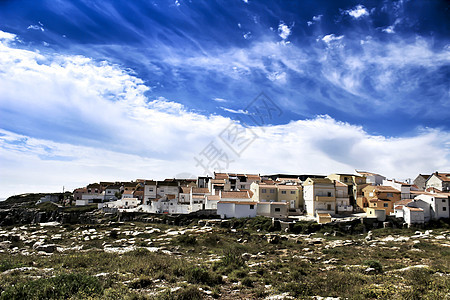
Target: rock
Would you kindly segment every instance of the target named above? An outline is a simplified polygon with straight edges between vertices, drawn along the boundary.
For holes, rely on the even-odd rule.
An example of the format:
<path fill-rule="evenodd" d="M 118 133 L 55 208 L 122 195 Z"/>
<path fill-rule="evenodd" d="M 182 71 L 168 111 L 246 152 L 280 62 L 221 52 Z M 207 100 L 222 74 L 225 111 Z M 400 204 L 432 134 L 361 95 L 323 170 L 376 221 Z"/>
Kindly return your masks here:
<path fill-rule="evenodd" d="M 269 235 L 267 238 L 267 242 L 271 244 L 279 244 L 280 242 L 280 237 L 277 235 Z"/>
<path fill-rule="evenodd" d="M 371 267 L 369 267 L 363 271 L 367 274 L 372 275 L 377 273 L 376 269 Z"/>
<path fill-rule="evenodd" d="M 244 259 L 242 260 L 248 261 L 250 259 L 252 255 L 249 253 L 244 253 L 240 256 Z"/>
<path fill-rule="evenodd" d="M 34 249 L 38 251 L 42 251 L 48 253 L 52 253 L 56 251 L 57 251 L 57 246 L 54 244 L 49 244 L 45 245 L 39 245 L 35 248 Z"/>
<path fill-rule="evenodd" d="M 0 249 L 10 249 L 11 247 L 12 242 L 10 241 L 2 241 L 4 242 L 0 242 Z"/>

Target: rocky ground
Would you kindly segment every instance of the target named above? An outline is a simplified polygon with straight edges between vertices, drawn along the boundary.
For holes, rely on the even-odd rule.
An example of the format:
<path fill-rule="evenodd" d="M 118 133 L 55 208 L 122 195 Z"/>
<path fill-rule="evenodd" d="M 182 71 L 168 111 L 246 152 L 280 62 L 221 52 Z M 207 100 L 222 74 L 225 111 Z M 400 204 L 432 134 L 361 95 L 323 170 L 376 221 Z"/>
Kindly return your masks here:
<path fill-rule="evenodd" d="M 94 225 L 63 225 L 53 222 L 30 225 L 0 227 L 0 299 L 84 298 L 103 299 L 131 298 L 154 299 L 280 299 L 332 297 L 336 298 L 411 299 L 450 299 L 450 230 L 446 228 L 416 230 L 406 229 L 379 229 L 360 234 L 346 235 L 330 230 L 324 230 L 314 233 L 302 233 L 268 232 L 270 222 L 263 218 L 224 223 L 219 220 L 196 221 L 187 226 L 180 226 L 135 222 L 112 222 Z"/>

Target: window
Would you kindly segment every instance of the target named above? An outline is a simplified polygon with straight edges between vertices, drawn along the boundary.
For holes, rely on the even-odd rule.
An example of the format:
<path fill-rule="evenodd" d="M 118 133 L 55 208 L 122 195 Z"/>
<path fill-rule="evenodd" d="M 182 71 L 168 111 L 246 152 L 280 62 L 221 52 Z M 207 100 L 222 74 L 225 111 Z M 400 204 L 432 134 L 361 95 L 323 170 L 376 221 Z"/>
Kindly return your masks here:
<path fill-rule="evenodd" d="M 160 189 L 160 192 L 164 192 L 164 189 Z"/>
<path fill-rule="evenodd" d="M 443 207 L 442 210 L 445 211 L 448 209 L 445 207 Z"/>
<path fill-rule="evenodd" d="M 153 188 L 150 188 L 149 191 L 152 192 L 153 192 Z"/>
<path fill-rule="evenodd" d="M 275 193 L 275 189 L 270 189 L 270 193 Z"/>
<path fill-rule="evenodd" d="M 371 197 L 373 197 L 374 193 L 373 195 L 373 192 L 370 192 L 369 195 Z"/>
<path fill-rule="evenodd" d="M 262 189 L 261 191 L 262 193 L 266 193 L 266 189 Z"/>
<path fill-rule="evenodd" d="M 240 187 L 241 189 L 245 189 L 245 185 L 241 185 Z"/>
<path fill-rule="evenodd" d="M 393 193 L 387 193 L 387 197 L 390 198 L 394 197 L 393 196 Z"/>
<path fill-rule="evenodd" d="M 442 203 L 446 203 L 446 199 L 442 199 Z"/>
<path fill-rule="evenodd" d="M 328 192 L 328 197 L 332 197 L 332 193 L 330 192 Z"/>
<path fill-rule="evenodd" d="M 383 205 L 384 207 L 388 207 L 388 203 L 384 203 Z"/>
<path fill-rule="evenodd" d="M 344 177 L 344 182 L 348 182 L 348 178 L 346 177 Z"/>
<path fill-rule="evenodd" d="M 290 194 L 295 194 L 295 191 L 290 191 Z"/>
<path fill-rule="evenodd" d="M 254 205 L 250 205 L 250 209 L 254 209 Z"/>
<path fill-rule="evenodd" d="M 280 212 L 280 208 L 275 208 L 275 212 Z"/>
<path fill-rule="evenodd" d="M 286 194 L 286 191 L 281 191 L 282 194 Z"/>

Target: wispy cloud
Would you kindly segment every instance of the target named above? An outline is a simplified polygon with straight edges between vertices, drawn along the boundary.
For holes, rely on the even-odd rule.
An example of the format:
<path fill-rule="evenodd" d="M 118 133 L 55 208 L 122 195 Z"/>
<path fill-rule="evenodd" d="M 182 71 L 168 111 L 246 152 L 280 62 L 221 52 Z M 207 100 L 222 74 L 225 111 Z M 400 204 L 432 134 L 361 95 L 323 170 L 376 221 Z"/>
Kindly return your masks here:
<path fill-rule="evenodd" d="M 354 18 L 354 19 L 358 19 L 369 15 L 369 11 L 362 5 L 360 4 L 351 9 L 347 10 L 344 11 L 344 13 Z"/>
<path fill-rule="evenodd" d="M 281 20 L 278 26 L 278 33 L 280 37 L 284 40 L 286 40 L 291 34 L 291 32 L 293 25 L 290 27 L 287 25 L 282 21 Z"/>
<path fill-rule="evenodd" d="M 241 109 L 236 110 L 224 107 L 219 107 L 223 110 L 231 113 L 238 114 L 242 114 L 247 115 L 249 114 L 248 111 L 245 111 Z"/>
<path fill-rule="evenodd" d="M 218 97 L 212 99 L 215 101 L 218 102 L 228 102 L 228 100 L 221 98 L 216 98 Z"/>

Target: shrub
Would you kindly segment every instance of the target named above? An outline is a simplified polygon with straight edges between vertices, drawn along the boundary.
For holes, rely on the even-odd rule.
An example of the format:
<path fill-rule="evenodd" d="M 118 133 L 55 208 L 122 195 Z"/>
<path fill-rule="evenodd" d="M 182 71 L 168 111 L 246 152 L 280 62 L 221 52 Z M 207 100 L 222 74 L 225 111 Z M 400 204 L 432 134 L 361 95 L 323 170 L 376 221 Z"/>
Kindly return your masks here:
<path fill-rule="evenodd" d="M 198 284 L 201 283 L 206 284 L 212 286 L 217 284 L 222 283 L 222 276 L 212 273 L 212 272 L 201 267 L 191 267 L 186 269 L 185 276 L 186 280 L 190 283 L 194 283 Z"/>
<path fill-rule="evenodd" d="M 193 245 L 197 244 L 197 240 L 195 236 L 186 234 L 182 234 L 184 235 L 179 236 L 177 240 L 177 242 L 183 245 Z"/>
<path fill-rule="evenodd" d="M 174 299 L 179 300 L 196 300 L 203 299 L 203 295 L 201 291 L 197 288 L 193 286 L 189 286 L 189 287 L 182 289 L 179 290 L 175 293 L 174 298 Z"/>
<path fill-rule="evenodd" d="M 151 285 L 153 282 L 151 278 L 147 276 L 146 276 L 139 278 L 133 281 L 129 284 L 130 287 L 134 289 L 140 289 L 145 288 Z"/>
<path fill-rule="evenodd" d="M 364 265 L 367 265 L 368 267 L 373 268 L 378 272 L 382 272 L 382 265 L 379 261 L 375 260 L 366 260 L 368 261 L 364 261 Z"/>
<path fill-rule="evenodd" d="M 252 287 L 253 287 L 253 281 L 248 277 L 246 277 L 242 279 L 241 283 L 243 286 Z"/>
<path fill-rule="evenodd" d="M 103 287 L 96 277 L 80 274 L 63 274 L 50 278 L 40 279 L 24 283 L 20 283 L 14 286 L 9 287 L 1 294 L 0 299 L 56 299 L 79 298 L 86 298 L 90 296 L 99 295 L 103 292 Z"/>

